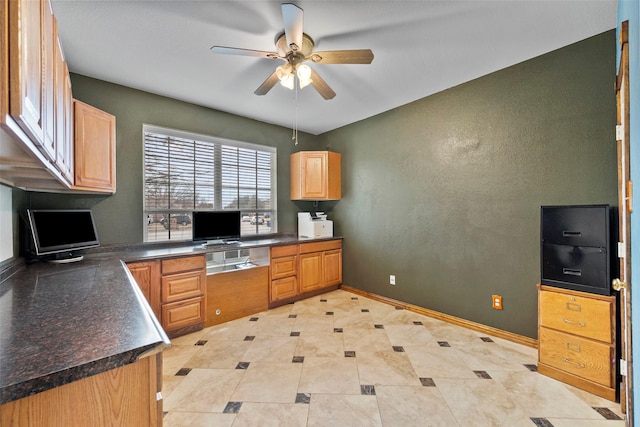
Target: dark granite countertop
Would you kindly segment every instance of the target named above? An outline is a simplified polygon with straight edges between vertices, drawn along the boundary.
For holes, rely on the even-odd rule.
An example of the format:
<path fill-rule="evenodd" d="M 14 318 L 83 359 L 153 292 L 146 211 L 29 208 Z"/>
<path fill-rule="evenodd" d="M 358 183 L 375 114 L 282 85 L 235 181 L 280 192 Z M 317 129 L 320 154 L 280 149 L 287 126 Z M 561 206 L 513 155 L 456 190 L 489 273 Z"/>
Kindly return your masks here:
<path fill-rule="evenodd" d="M 164 349 L 170 342 L 124 263 L 128 262 L 204 253 L 240 248 L 249 248 L 341 239 L 337 237 L 322 239 L 299 239 L 294 236 L 275 236 L 267 238 L 243 241 L 235 244 L 210 247 L 190 244 L 176 245 L 142 244 L 87 252 L 83 261 L 69 264 L 53 264 L 42 262 L 26 264 L 0 283 L 0 404 L 9 402 L 134 362 L 141 356 Z"/>

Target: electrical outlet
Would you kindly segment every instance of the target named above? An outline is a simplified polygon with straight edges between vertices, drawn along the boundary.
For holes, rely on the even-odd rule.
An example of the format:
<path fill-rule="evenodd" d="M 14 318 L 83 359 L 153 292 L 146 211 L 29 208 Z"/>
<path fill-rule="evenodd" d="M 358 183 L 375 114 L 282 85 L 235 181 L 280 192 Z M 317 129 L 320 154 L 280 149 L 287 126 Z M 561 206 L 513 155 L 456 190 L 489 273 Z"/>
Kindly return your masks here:
<path fill-rule="evenodd" d="M 395 285 L 396 284 L 395 275 L 390 275 L 389 282 L 391 285 Z"/>
<path fill-rule="evenodd" d="M 492 295 L 492 308 L 496 309 L 497 310 L 501 310 L 503 309 L 503 305 L 502 296 L 498 295 Z"/>

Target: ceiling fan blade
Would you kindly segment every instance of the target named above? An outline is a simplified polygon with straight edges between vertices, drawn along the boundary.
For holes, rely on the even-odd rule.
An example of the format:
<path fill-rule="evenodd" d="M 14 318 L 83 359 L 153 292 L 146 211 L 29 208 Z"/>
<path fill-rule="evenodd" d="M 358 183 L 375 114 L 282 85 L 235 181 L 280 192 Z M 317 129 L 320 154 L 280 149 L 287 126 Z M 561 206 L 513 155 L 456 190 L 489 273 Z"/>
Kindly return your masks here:
<path fill-rule="evenodd" d="M 292 50 L 299 50 L 302 48 L 303 32 L 303 10 L 294 4 L 290 3 L 283 3 L 281 6 L 282 13 L 285 32 L 287 43 Z M 296 45 L 295 49 L 292 45 Z"/>
<path fill-rule="evenodd" d="M 257 57 L 265 58 L 270 59 L 282 59 L 278 53 L 274 52 L 270 52 L 238 48 L 219 46 L 212 46 L 210 49 L 211 52 L 215 54 L 222 54 L 235 55 Z"/>
<path fill-rule="evenodd" d="M 275 84 L 279 82 L 279 80 L 276 72 L 274 71 L 254 92 L 254 94 L 259 95 L 264 95 L 270 91 L 275 85 Z"/>
<path fill-rule="evenodd" d="M 374 55 L 370 49 L 361 49 L 359 50 L 346 50 L 326 51 L 314 52 L 308 59 L 316 63 L 327 64 L 369 64 L 373 61 Z"/>
<path fill-rule="evenodd" d="M 311 69 L 311 84 L 325 100 L 328 100 L 334 98 L 336 94 L 322 78 L 318 74 L 315 70 Z"/>

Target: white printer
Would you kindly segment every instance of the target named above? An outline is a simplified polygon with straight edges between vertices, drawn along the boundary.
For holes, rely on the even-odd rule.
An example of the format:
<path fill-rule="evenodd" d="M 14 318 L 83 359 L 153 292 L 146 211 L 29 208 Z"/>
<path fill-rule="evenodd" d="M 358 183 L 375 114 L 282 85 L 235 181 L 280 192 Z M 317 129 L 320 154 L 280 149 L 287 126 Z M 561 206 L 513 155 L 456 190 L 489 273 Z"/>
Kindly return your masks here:
<path fill-rule="evenodd" d="M 327 215 L 322 212 L 298 212 L 298 236 L 304 238 L 314 238 L 333 237 L 333 221 L 327 219 Z"/>

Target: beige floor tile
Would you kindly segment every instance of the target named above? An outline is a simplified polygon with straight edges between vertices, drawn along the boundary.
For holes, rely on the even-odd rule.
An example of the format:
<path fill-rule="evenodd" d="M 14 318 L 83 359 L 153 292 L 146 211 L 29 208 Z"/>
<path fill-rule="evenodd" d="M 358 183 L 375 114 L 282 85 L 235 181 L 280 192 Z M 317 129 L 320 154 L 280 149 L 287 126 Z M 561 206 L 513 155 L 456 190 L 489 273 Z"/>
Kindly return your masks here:
<path fill-rule="evenodd" d="M 303 427 L 307 425 L 307 421 L 309 406 L 308 404 L 259 403 L 248 402 L 243 404 L 239 412 L 236 417 L 232 427 Z"/>
<path fill-rule="evenodd" d="M 231 400 L 235 402 L 260 402 L 283 403 L 295 403 L 297 391 L 302 369 L 302 363 L 268 363 L 252 362 L 249 367 L 245 370 L 245 375 L 239 383 L 233 395 Z"/>
<path fill-rule="evenodd" d="M 245 362 L 262 362 L 285 363 L 291 363 L 294 355 L 298 340 L 298 337 L 284 336 L 265 336 L 267 337 L 256 336 L 253 340 L 243 356 Z"/>
<path fill-rule="evenodd" d="M 388 351 L 392 349 L 392 346 L 385 331 L 381 329 L 344 328 L 343 335 L 345 351 L 356 351 L 356 353 L 363 351 Z"/>
<path fill-rule="evenodd" d="M 178 370 L 185 367 L 190 358 L 203 348 L 200 346 L 188 345 L 190 346 L 172 346 L 163 352 L 163 362 L 162 367 L 163 375 L 170 376 L 175 375 Z"/>
<path fill-rule="evenodd" d="M 384 427 L 426 427 L 457 426 L 456 421 L 449 408 L 436 387 L 410 386 L 376 386 L 375 390 L 382 421 Z"/>
<path fill-rule="evenodd" d="M 252 331 L 252 335 L 259 336 L 289 336 L 293 329 L 292 329 L 296 319 L 290 318 L 286 318 L 263 316 L 256 321 L 254 329 Z"/>
<path fill-rule="evenodd" d="M 568 390 L 562 383 L 534 372 L 519 372 L 489 371 L 490 376 L 496 381 L 501 384 L 512 400 L 525 409 L 527 413 L 536 418 L 571 418 L 602 419 L 601 415 L 594 410 L 586 403 Z"/>
<path fill-rule="evenodd" d="M 483 342 L 479 340 L 472 342 L 455 342 L 450 345 L 456 349 L 464 360 L 466 365 L 473 370 L 478 371 L 482 370 L 487 371 L 491 370 L 494 371 L 502 370 L 515 371 L 529 371 L 520 360 L 510 357 L 509 353 L 494 343 L 488 342 Z M 528 364 L 537 364 L 537 359 L 528 360 Z"/>
<path fill-rule="evenodd" d="M 422 346 L 434 342 L 434 340 L 427 328 L 421 325 L 408 324 L 410 325 L 385 325 L 384 331 L 385 330 L 389 338 L 389 340 L 392 346 Z"/>
<path fill-rule="evenodd" d="M 359 308 L 355 311 L 347 312 L 336 312 L 333 317 L 334 317 L 333 324 L 334 328 L 343 328 L 374 329 L 374 323 L 369 312 L 361 312 Z"/>
<path fill-rule="evenodd" d="M 161 389 L 162 395 L 165 400 L 182 381 L 186 377 L 182 376 L 171 375 L 169 376 L 162 376 L 162 385 Z"/>
<path fill-rule="evenodd" d="M 537 364 L 537 350 L 495 337 L 488 343 L 479 339 L 487 335 L 347 292 L 339 290 L 208 328 L 173 340 L 173 346 L 163 353 L 163 381 L 164 425 L 169 427 L 194 426 L 385 426 L 533 426 L 532 417 L 546 419 L 556 427 L 590 427 L 623 425 L 624 421 L 605 420 L 593 407 L 607 408 L 622 417 L 619 405 L 530 371 L 524 366 Z M 237 413 L 223 413 L 229 402 L 236 403 Z M 479 379 L 474 370 L 487 372 L 493 379 Z M 174 375 L 182 368 L 192 369 L 185 377 Z M 249 364 L 237 369 L 239 361 Z M 198 341 L 208 341 L 203 345 L 194 345 Z M 443 340 L 450 346 L 440 346 Z"/>
<path fill-rule="evenodd" d="M 368 395 L 340 395 L 314 394 L 311 397 L 307 427 L 314 427 L 343 426 L 374 427 L 381 427 L 382 424 L 377 406 L 376 396 Z"/>
<path fill-rule="evenodd" d="M 163 427 L 231 427 L 237 414 L 206 413 L 188 412 L 171 412 L 163 417 Z"/>
<path fill-rule="evenodd" d="M 295 351 L 295 355 L 307 357 L 311 356 L 328 357 L 344 357 L 344 342 L 342 333 L 332 333 L 328 334 L 303 332 L 299 337 Z"/>
<path fill-rule="evenodd" d="M 193 369 L 164 401 L 164 410 L 169 412 L 173 411 L 196 412 L 222 412 L 229 401 L 231 396 L 236 389 L 246 370 L 232 369 L 233 370 L 220 369 Z"/>
<path fill-rule="evenodd" d="M 421 384 L 417 375 L 405 352 L 396 352 L 392 350 L 381 352 L 358 352 L 356 358 L 361 385 L 399 385 L 420 386 Z"/>
<path fill-rule="evenodd" d="M 334 317 L 330 315 L 326 315 L 324 310 L 321 314 L 312 315 L 306 314 L 298 314 L 293 327 L 293 331 L 300 332 L 323 333 L 332 333 L 334 328 Z"/>
<path fill-rule="evenodd" d="M 592 420 L 570 419 L 549 419 L 549 422 L 555 427 L 621 427 L 625 426 L 625 420 Z"/>
<path fill-rule="evenodd" d="M 205 340 L 241 340 L 248 335 L 253 335 L 253 331 L 257 323 L 250 321 L 250 317 L 244 317 L 246 318 L 237 319 L 223 324 L 210 327 L 205 329 L 205 333 L 201 338 Z"/>
<path fill-rule="evenodd" d="M 305 357 L 302 367 L 302 372 L 298 389 L 299 393 L 351 394 L 360 394 L 361 392 L 357 365 L 355 358 L 349 358 L 341 357 L 337 358 L 317 357 Z"/>
<path fill-rule="evenodd" d="M 475 342 L 479 341 L 478 334 L 471 330 L 455 325 L 444 322 L 440 322 L 439 324 L 432 324 L 427 326 L 433 338 L 437 341 L 445 341 L 451 343 L 464 342 L 462 343 L 471 342 Z"/>
<path fill-rule="evenodd" d="M 531 427 L 532 423 L 528 414 L 512 400 L 503 388 L 496 381 L 487 379 L 452 379 L 446 378 L 435 380 L 436 385 L 456 420 L 460 426 L 526 426 Z"/>
<path fill-rule="evenodd" d="M 448 347 L 442 347 L 434 345 L 415 347 L 405 347 L 405 351 L 418 377 L 423 378 L 477 378 L 477 375 L 467 365 L 464 358 L 461 356 L 456 348 Z"/>
<path fill-rule="evenodd" d="M 233 369 L 237 366 L 238 362 L 245 361 L 244 355 L 252 344 L 252 341 L 223 341 L 211 340 L 205 344 L 202 348 L 189 359 L 185 366 L 193 368 L 224 369 Z"/>

